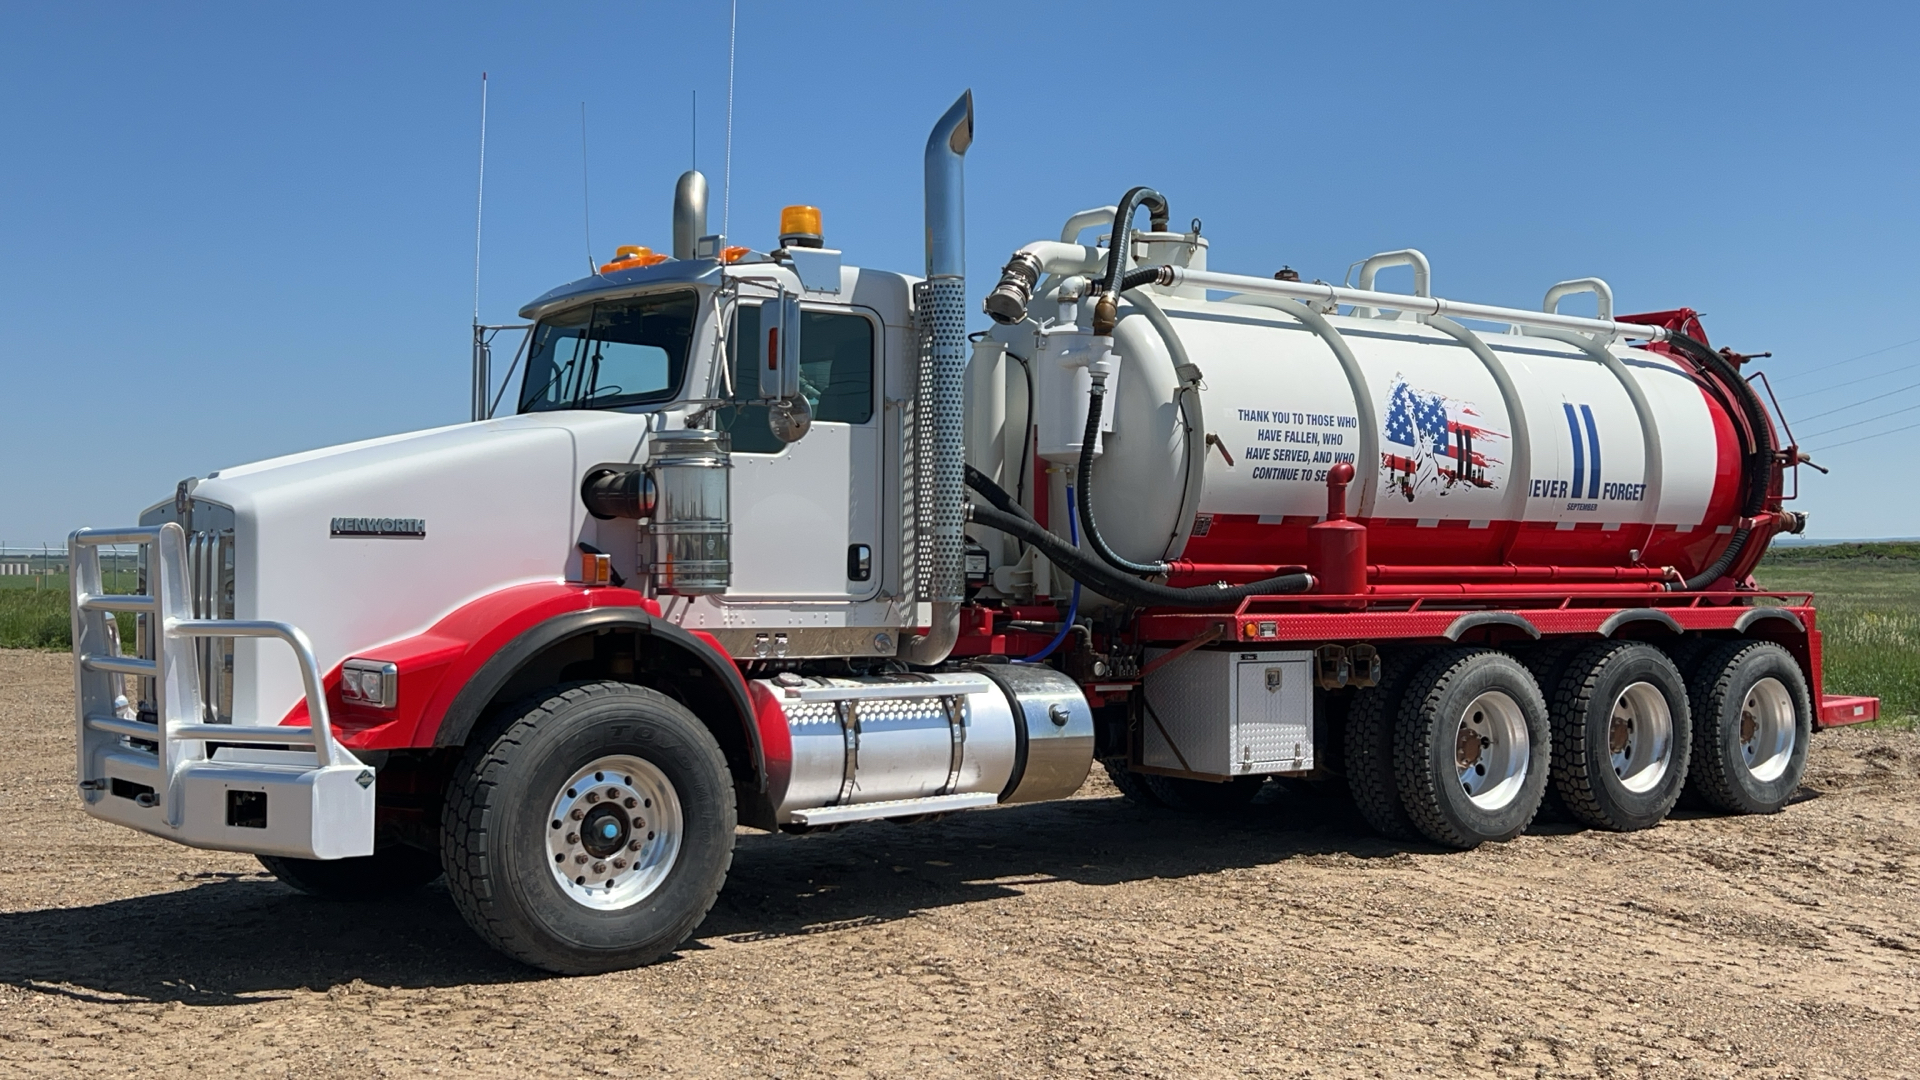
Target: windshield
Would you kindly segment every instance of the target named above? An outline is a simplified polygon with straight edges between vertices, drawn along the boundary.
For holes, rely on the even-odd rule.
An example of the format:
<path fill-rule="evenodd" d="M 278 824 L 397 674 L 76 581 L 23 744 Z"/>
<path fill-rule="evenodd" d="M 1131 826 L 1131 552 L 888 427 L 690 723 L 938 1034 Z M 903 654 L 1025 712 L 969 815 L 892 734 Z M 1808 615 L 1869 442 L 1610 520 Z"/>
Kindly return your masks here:
<path fill-rule="evenodd" d="M 565 312 L 540 322 L 534 330 L 518 411 L 523 412 L 620 407 L 669 400 L 676 394 L 684 375 L 698 306 L 698 294 L 690 290 L 605 301 Z"/>

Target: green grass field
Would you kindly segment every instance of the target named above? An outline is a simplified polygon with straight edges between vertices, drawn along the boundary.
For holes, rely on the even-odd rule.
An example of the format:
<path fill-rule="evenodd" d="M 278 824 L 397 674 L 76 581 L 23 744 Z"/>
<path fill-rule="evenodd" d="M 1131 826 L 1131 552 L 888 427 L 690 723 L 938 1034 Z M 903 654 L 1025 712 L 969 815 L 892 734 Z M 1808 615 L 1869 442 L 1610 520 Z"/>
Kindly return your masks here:
<path fill-rule="evenodd" d="M 1754 575 L 1765 588 L 1813 591 L 1823 643 L 1826 687 L 1830 692 L 1872 695 L 1882 698 L 1882 725 L 1913 728 L 1920 713 L 1920 543 L 1880 543 L 1772 549 Z"/>
<path fill-rule="evenodd" d="M 0 647 L 67 650 L 71 644 L 69 585 L 66 575 L 0 577 Z M 109 588 L 131 592 L 136 588 L 134 573 L 107 574 L 104 584 Z M 119 618 L 124 642 L 132 643 L 134 630 L 133 616 L 123 613 Z"/>
<path fill-rule="evenodd" d="M 1765 558 L 1755 576 L 1765 588 L 1815 592 L 1825 650 L 1826 683 L 1830 691 L 1880 696 L 1886 723 L 1911 727 L 1920 713 L 1920 543 L 1883 543 L 1776 549 Z M 65 576 L 0 578 L 0 647 L 59 649 L 70 648 L 68 585 Z M 121 616 L 124 640 L 132 641 L 132 616 Z M 130 573 L 124 581 L 108 581 L 109 588 L 134 589 Z"/>

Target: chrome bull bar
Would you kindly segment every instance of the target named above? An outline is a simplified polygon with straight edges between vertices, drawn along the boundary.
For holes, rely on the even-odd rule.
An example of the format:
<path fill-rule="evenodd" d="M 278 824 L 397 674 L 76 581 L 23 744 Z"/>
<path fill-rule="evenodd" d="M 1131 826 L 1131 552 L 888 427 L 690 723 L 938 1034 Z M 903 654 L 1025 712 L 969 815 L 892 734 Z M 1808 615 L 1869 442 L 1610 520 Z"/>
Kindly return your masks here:
<path fill-rule="evenodd" d="M 194 846 L 313 858 L 334 858 L 372 853 L 374 775 L 333 737 L 321 675 L 311 644 L 301 629 L 283 622 L 195 618 L 187 536 L 178 523 L 149 527 L 77 531 L 69 537 L 79 785 L 89 814 Z M 300 667 L 309 722 L 306 726 L 254 723 L 208 724 L 197 642 L 210 637 L 276 638 L 289 644 Z M 103 592 L 99 547 L 138 544 L 147 550 L 147 594 L 120 595 Z M 120 611 L 146 615 L 150 656 L 121 656 L 112 619 Z M 127 709 L 120 680 L 127 675 L 139 680 L 143 709 Z"/>

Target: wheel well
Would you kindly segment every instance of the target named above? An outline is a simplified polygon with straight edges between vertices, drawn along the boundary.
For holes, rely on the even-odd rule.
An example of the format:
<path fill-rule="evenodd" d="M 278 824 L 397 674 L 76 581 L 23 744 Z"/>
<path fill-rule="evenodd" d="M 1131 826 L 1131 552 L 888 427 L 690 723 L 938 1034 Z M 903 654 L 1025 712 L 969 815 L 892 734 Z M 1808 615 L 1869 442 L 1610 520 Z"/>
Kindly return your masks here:
<path fill-rule="evenodd" d="M 537 625 L 503 648 L 477 670 L 443 716 L 434 740 L 437 747 L 462 747 L 475 732 L 484 732 L 511 719 L 507 714 L 528 697 L 565 681 L 604 680 L 627 682 L 655 689 L 685 706 L 712 732 L 742 793 L 760 791 L 764 783 L 764 767 L 743 685 L 729 662 L 678 627 L 660 623 L 645 612 L 632 609 L 604 608 L 570 613 Z"/>

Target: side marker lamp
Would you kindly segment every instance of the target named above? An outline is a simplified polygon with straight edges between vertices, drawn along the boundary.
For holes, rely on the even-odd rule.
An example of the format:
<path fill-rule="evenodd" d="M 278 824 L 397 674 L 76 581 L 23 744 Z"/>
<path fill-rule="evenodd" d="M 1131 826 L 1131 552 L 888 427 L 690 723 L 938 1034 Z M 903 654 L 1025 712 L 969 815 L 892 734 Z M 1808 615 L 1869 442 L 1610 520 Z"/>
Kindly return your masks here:
<path fill-rule="evenodd" d="M 649 247 L 632 245 L 621 245 L 616 250 L 616 254 L 613 260 L 600 266 L 598 272 L 603 273 L 651 266 L 668 260 L 668 255 L 654 253 Z"/>

